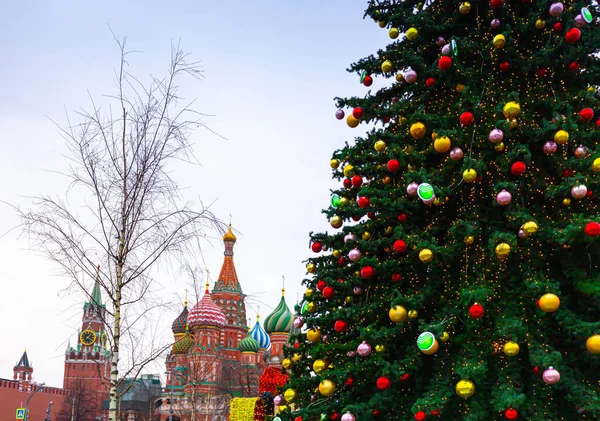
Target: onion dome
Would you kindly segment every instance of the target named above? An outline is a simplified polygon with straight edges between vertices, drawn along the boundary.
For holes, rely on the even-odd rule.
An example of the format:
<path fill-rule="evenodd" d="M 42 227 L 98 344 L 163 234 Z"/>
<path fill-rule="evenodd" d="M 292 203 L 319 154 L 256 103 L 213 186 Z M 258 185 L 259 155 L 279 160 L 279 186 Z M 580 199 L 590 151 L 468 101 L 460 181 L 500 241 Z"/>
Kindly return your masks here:
<path fill-rule="evenodd" d="M 226 320 L 222 309 L 216 304 L 214 302 L 210 296 L 208 283 L 207 281 L 205 294 L 199 302 L 192 308 L 187 317 L 187 322 L 190 328 L 197 327 L 217 327 L 221 328 L 225 326 Z"/>
<path fill-rule="evenodd" d="M 242 352 L 257 353 L 260 347 L 258 341 L 252 337 L 250 331 L 248 331 L 247 336 L 242 340 L 238 343 L 238 345 L 237 349 Z"/>
<path fill-rule="evenodd" d="M 187 303 L 187 299 L 184 303 L 184 308 L 180 315 L 176 318 L 172 324 L 172 332 L 175 334 L 182 334 L 186 332 L 187 320 L 188 312 Z"/>
<path fill-rule="evenodd" d="M 188 332 L 183 334 L 176 334 L 175 341 L 172 347 L 172 354 L 185 354 L 193 347 L 194 343 L 192 336 Z"/>
<path fill-rule="evenodd" d="M 269 336 L 265 330 L 264 330 L 259 321 L 259 317 L 258 315 L 256 323 L 250 332 L 251 336 L 257 341 L 261 349 L 268 349 L 271 345 Z"/>
<path fill-rule="evenodd" d="M 282 289 L 282 296 L 280 301 L 278 305 L 275 309 L 271 314 L 267 316 L 264 322 L 264 328 L 269 334 L 274 333 L 287 333 L 291 330 L 293 322 L 293 316 L 285 301 L 284 293 L 286 289 Z"/>
<path fill-rule="evenodd" d="M 229 224 L 229 228 L 227 232 L 224 234 L 223 239 L 224 242 L 236 242 L 237 239 L 235 235 L 233 234 L 232 230 L 232 226 L 233 225 Z"/>

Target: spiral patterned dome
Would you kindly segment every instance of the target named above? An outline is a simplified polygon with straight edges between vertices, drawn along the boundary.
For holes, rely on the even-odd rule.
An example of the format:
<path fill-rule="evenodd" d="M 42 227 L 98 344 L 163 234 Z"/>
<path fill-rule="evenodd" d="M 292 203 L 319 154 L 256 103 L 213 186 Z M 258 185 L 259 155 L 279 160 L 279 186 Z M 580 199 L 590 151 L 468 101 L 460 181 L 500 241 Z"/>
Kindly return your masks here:
<path fill-rule="evenodd" d="M 271 314 L 267 316 L 264 322 L 264 328 L 269 334 L 274 333 L 290 332 L 293 324 L 293 315 L 285 302 L 286 301 L 282 290 L 282 296 L 280 301 L 278 305 L 275 309 Z"/>
<path fill-rule="evenodd" d="M 259 344 L 256 339 L 254 339 L 249 331 L 244 339 L 239 342 L 238 347 L 237 347 L 239 351 L 244 352 L 249 352 L 256 353 L 258 352 L 260 347 Z"/>
<path fill-rule="evenodd" d="M 183 334 L 176 334 L 175 341 L 172 347 L 172 354 L 185 354 L 193 347 L 194 343 L 192 336 L 188 333 Z"/>
<path fill-rule="evenodd" d="M 189 312 L 187 306 L 187 300 L 184 305 L 184 308 L 180 314 L 174 321 L 172 324 L 172 332 L 175 334 L 181 334 L 186 332 L 187 322 L 187 317 Z"/>
<path fill-rule="evenodd" d="M 250 332 L 251 336 L 257 341 L 261 349 L 268 349 L 271 345 L 269 336 L 263 328 L 258 320 Z"/>
<path fill-rule="evenodd" d="M 192 308 L 187 317 L 187 322 L 190 328 L 204 326 L 219 327 L 221 328 L 225 326 L 226 322 L 225 316 L 221 308 L 215 304 L 210 295 L 207 282 L 205 293 L 201 300 Z"/>

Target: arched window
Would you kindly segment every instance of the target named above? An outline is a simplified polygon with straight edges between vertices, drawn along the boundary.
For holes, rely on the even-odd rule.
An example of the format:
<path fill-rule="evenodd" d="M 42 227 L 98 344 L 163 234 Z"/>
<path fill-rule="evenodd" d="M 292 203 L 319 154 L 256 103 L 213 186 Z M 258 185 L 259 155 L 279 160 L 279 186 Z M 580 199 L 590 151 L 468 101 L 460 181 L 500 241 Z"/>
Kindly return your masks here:
<path fill-rule="evenodd" d="M 228 347 L 231 348 L 233 347 L 233 340 L 230 338 L 228 341 Z"/>

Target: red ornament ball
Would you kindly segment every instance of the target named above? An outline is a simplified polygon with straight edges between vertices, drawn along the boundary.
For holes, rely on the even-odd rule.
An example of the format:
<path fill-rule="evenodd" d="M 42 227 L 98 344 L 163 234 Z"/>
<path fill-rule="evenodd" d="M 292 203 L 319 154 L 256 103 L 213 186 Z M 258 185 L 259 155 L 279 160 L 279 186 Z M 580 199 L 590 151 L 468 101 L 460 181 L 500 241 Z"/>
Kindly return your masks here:
<path fill-rule="evenodd" d="M 334 412 L 334 414 L 333 412 L 331 416 L 330 414 L 330 419 L 333 421 L 337 420 L 339 418 L 339 414 L 336 412 Z"/>
<path fill-rule="evenodd" d="M 514 420 L 518 418 L 518 413 L 515 409 L 511 408 L 508 409 L 507 408 L 504 415 L 506 419 L 510 420 Z"/>
<path fill-rule="evenodd" d="M 470 317 L 474 319 L 477 319 L 481 318 L 484 314 L 484 310 L 483 306 L 477 303 L 475 303 L 470 307 L 469 312 Z"/>
<path fill-rule="evenodd" d="M 593 192 L 592 190 L 588 190 L 587 195 L 586 193 L 586 197 L 591 198 L 593 197 Z"/>
<path fill-rule="evenodd" d="M 323 297 L 328 299 L 334 296 L 334 290 L 332 287 L 328 286 L 322 290 L 322 293 Z"/>
<path fill-rule="evenodd" d="M 361 216 L 352 216 L 351 219 L 356 222 L 358 222 L 361 218 Z"/>
<path fill-rule="evenodd" d="M 402 279 L 402 275 L 398 273 L 394 273 L 393 275 L 392 273 L 392 281 L 395 282 L 400 282 Z"/>
<path fill-rule="evenodd" d="M 600 223 L 593 221 L 595 222 L 590 222 L 585 225 L 584 231 L 585 235 L 589 237 L 595 237 L 599 235 L 600 235 Z"/>
<path fill-rule="evenodd" d="M 318 290 L 321 291 L 327 286 L 326 282 L 322 280 L 319 280 L 316 285 Z"/>
<path fill-rule="evenodd" d="M 344 266 L 345 262 L 345 259 L 342 257 L 341 256 L 338 260 L 338 265 L 340 266 Z"/>
<path fill-rule="evenodd" d="M 563 172 L 563 177 L 567 178 L 571 177 L 575 174 L 574 170 L 570 169 L 565 169 Z"/>
<path fill-rule="evenodd" d="M 502 7 L 504 3 L 504 0 L 491 0 L 491 2 L 490 3 L 492 8 L 497 9 Z"/>
<path fill-rule="evenodd" d="M 541 372 L 539 368 L 540 367 L 534 366 L 533 369 L 534 374 L 539 375 L 541 375 Z"/>
<path fill-rule="evenodd" d="M 392 159 L 388 161 L 387 166 L 388 171 L 394 173 L 400 170 L 400 165 L 399 161 L 395 159 Z"/>
<path fill-rule="evenodd" d="M 346 179 L 343 180 L 343 186 L 347 189 L 348 189 L 352 187 L 352 183 L 351 180 L 346 178 Z"/>
<path fill-rule="evenodd" d="M 316 242 L 312 244 L 311 248 L 314 253 L 318 253 L 322 251 L 322 246 L 320 242 Z"/>
<path fill-rule="evenodd" d="M 367 213 L 367 217 L 370 219 L 374 219 L 375 217 L 376 216 L 374 212 L 370 211 Z"/>
<path fill-rule="evenodd" d="M 578 63 L 574 61 L 569 64 L 569 70 L 573 72 L 577 72 L 578 71 L 580 67 Z"/>
<path fill-rule="evenodd" d="M 563 26 L 561 22 L 558 22 L 554 24 L 553 29 L 556 32 L 561 32 L 563 28 Z"/>
<path fill-rule="evenodd" d="M 400 379 L 403 383 L 404 382 L 408 381 L 410 378 L 410 374 L 406 373 L 402 375 L 401 374 Z"/>
<path fill-rule="evenodd" d="M 509 70 L 510 66 L 509 62 L 505 61 L 500 64 L 499 67 L 501 71 L 505 71 Z"/>
<path fill-rule="evenodd" d="M 442 56 L 444 57 L 441 57 L 438 63 L 438 68 L 445 71 L 449 69 L 452 65 L 452 60 L 451 58 L 447 56 Z"/>
<path fill-rule="evenodd" d="M 361 277 L 364 279 L 368 279 L 372 278 L 375 274 L 375 271 L 373 267 L 369 266 L 366 266 L 361 269 Z"/>
<path fill-rule="evenodd" d="M 358 198 L 357 203 L 360 208 L 365 208 L 369 206 L 370 204 L 370 200 L 366 197 L 362 196 Z"/>
<path fill-rule="evenodd" d="M 440 413 L 440 411 L 438 410 L 432 410 L 431 409 L 430 414 L 434 416 L 438 416 Z"/>
<path fill-rule="evenodd" d="M 374 416 L 378 416 L 380 413 L 381 412 L 377 409 L 375 409 L 372 411 L 372 415 Z"/>
<path fill-rule="evenodd" d="M 351 387 L 354 385 L 354 379 L 351 377 L 350 377 L 346 380 L 345 384 L 346 386 Z"/>
<path fill-rule="evenodd" d="M 396 240 L 393 245 L 393 247 L 394 251 L 398 253 L 402 253 L 406 252 L 407 248 L 407 245 L 405 241 L 400 239 L 401 240 Z"/>
<path fill-rule="evenodd" d="M 460 122 L 462 126 L 466 126 L 472 124 L 474 121 L 474 117 L 472 113 L 470 112 L 463 112 L 460 116 Z"/>
<path fill-rule="evenodd" d="M 521 175 L 525 173 L 526 169 L 526 164 L 521 161 L 517 161 L 511 165 L 511 174 L 516 175 Z"/>
<path fill-rule="evenodd" d="M 388 116 L 385 116 L 383 119 L 384 123 L 389 123 L 391 120 L 392 119 Z"/>
<path fill-rule="evenodd" d="M 384 390 L 388 389 L 391 385 L 391 383 L 389 379 L 387 377 L 383 376 L 378 378 L 376 383 L 379 390 Z"/>
<path fill-rule="evenodd" d="M 579 113 L 580 121 L 585 122 L 589 122 L 594 116 L 594 112 L 592 108 L 583 108 Z"/>
<path fill-rule="evenodd" d="M 541 67 L 539 68 L 538 68 L 537 72 L 537 76 L 539 76 L 541 77 L 546 75 L 547 73 L 547 69 L 546 69 L 542 67 Z"/>
<path fill-rule="evenodd" d="M 426 419 L 426 415 L 424 411 L 417 411 L 419 412 L 415 413 L 414 417 L 416 421 L 424 421 Z"/>
<path fill-rule="evenodd" d="M 351 181 L 351 185 L 355 187 L 359 187 L 362 185 L 363 181 L 362 177 L 358 175 L 356 175 L 352 177 Z"/>
<path fill-rule="evenodd" d="M 297 416 L 295 419 L 295 421 L 303 421 L 302 417 L 301 416 Z"/>
<path fill-rule="evenodd" d="M 425 83 L 427 87 L 433 87 L 435 84 L 435 79 L 431 77 L 429 78 L 427 78 Z"/>
<path fill-rule="evenodd" d="M 400 214 L 397 218 L 399 222 L 404 223 L 407 221 L 407 215 L 405 213 L 401 213 L 403 214 Z"/>
<path fill-rule="evenodd" d="M 353 109 L 352 114 L 355 119 L 361 119 L 364 115 L 364 113 L 361 107 L 357 107 Z"/>
<path fill-rule="evenodd" d="M 371 86 L 373 82 L 373 78 L 369 75 L 366 75 L 363 81 L 363 85 L 367 87 Z"/>
<path fill-rule="evenodd" d="M 578 42 L 581 37 L 581 31 L 577 28 L 571 28 L 566 32 L 565 36 L 566 42 L 572 44 Z"/>
<path fill-rule="evenodd" d="M 347 323 L 345 321 L 341 320 L 337 320 L 334 324 L 334 330 L 339 333 L 343 332 L 347 327 Z"/>

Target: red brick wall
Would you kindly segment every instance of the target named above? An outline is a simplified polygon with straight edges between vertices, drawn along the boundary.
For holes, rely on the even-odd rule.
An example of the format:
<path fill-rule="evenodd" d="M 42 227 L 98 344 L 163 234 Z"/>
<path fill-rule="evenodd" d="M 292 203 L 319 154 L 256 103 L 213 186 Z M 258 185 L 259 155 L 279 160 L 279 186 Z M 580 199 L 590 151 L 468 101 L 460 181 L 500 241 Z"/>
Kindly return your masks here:
<path fill-rule="evenodd" d="M 50 401 L 53 401 L 52 412 L 54 420 L 55 416 L 62 406 L 67 394 L 63 389 L 50 387 L 44 387 L 42 392 L 36 393 L 31 400 L 29 406 L 29 421 L 43 420 L 46 415 L 46 410 Z M 0 420 L 5 421 L 15 420 L 16 409 L 20 407 L 25 407 L 25 402 L 32 392 L 18 391 L 18 382 L 0 380 Z"/>

